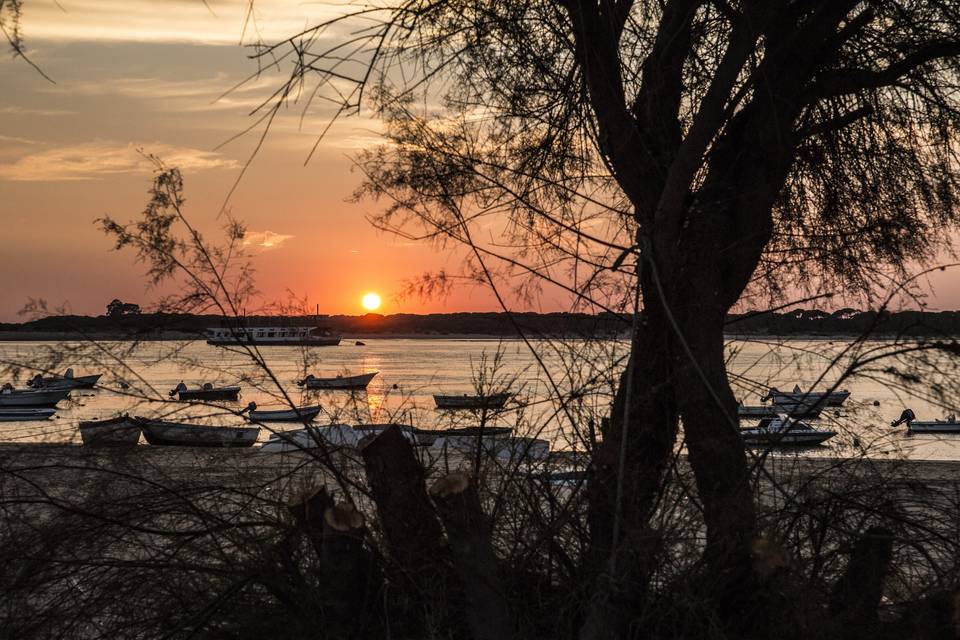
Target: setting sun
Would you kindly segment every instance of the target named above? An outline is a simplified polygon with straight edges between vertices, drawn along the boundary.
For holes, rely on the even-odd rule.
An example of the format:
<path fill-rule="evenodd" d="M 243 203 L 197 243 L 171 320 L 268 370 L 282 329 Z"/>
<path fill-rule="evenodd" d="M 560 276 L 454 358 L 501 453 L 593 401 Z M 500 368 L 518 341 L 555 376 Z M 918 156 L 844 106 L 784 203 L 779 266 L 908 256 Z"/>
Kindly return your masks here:
<path fill-rule="evenodd" d="M 379 294 L 371 292 L 364 295 L 362 299 L 362 306 L 369 311 L 374 311 L 380 308 L 382 301 Z"/>

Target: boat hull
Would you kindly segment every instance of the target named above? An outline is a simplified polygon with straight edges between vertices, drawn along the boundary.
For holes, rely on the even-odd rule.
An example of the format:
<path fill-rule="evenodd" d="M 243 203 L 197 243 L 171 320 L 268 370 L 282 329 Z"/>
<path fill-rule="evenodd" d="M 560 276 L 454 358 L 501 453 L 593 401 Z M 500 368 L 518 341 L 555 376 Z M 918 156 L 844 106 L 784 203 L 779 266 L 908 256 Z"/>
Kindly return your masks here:
<path fill-rule="evenodd" d="M 299 422 L 312 421 L 321 411 L 321 406 L 311 406 L 309 407 L 299 407 L 295 409 L 277 410 L 254 410 L 249 412 L 248 416 L 251 422 Z"/>
<path fill-rule="evenodd" d="M 789 392 L 771 391 L 767 397 L 772 400 L 774 405 L 800 405 L 826 407 L 838 407 L 842 405 L 850 395 L 850 391 L 820 392 L 811 392 L 807 393 L 803 392 Z"/>
<path fill-rule="evenodd" d="M 364 390 L 379 372 L 372 372 L 372 373 L 350 376 L 346 376 L 331 378 L 308 378 L 302 381 L 304 388 L 314 390 Z"/>
<path fill-rule="evenodd" d="M 774 418 L 784 414 L 793 418 L 805 418 L 814 419 L 819 417 L 823 406 L 812 406 L 804 404 L 796 404 L 794 405 L 786 404 L 784 405 L 774 405 L 746 406 L 742 405 L 738 407 L 738 417 L 743 418 Z"/>
<path fill-rule="evenodd" d="M 136 420 L 123 416 L 118 418 L 96 421 L 85 421 L 80 423 L 79 428 L 82 441 L 85 446 L 135 446 L 139 441 L 141 430 L 141 426 Z"/>
<path fill-rule="evenodd" d="M 259 448 L 262 453 L 284 453 L 309 450 L 319 448 L 323 445 L 333 448 L 356 447 L 362 435 L 354 430 L 350 425 L 336 424 L 325 427 L 312 427 L 273 434 L 270 439 Z"/>
<path fill-rule="evenodd" d="M 139 422 L 145 438 L 149 444 L 163 446 L 210 447 L 250 447 L 255 443 L 260 431 L 260 427 L 222 427 L 141 420 Z"/>
<path fill-rule="evenodd" d="M 509 398 L 509 394 L 497 394 L 488 396 L 473 396 L 463 395 L 459 396 L 451 395 L 433 395 L 435 403 L 437 409 L 454 410 L 463 409 L 467 410 L 488 409 L 499 409 L 503 408 Z"/>
<path fill-rule="evenodd" d="M 931 422 L 926 422 L 919 421 L 908 424 L 908 430 L 913 433 L 960 433 L 960 422 L 937 421 Z"/>
<path fill-rule="evenodd" d="M 180 401 L 199 400 L 237 400 L 240 393 L 240 386 L 234 386 L 232 387 L 226 387 L 210 389 L 193 389 L 181 390 L 177 392 L 177 396 Z"/>
<path fill-rule="evenodd" d="M 296 347 L 313 346 L 335 346 L 339 345 L 342 339 L 341 337 L 320 337 L 304 339 L 279 339 L 238 337 L 236 338 L 216 338 L 206 340 L 207 344 L 214 346 L 292 346 Z"/>
<path fill-rule="evenodd" d="M 55 415 L 57 409 L 49 408 L 0 408 L 0 422 L 10 422 L 47 420 Z"/>
<path fill-rule="evenodd" d="M 784 433 L 766 432 L 768 433 L 752 431 L 748 433 L 741 433 L 744 443 L 749 446 L 813 446 L 818 445 L 833 437 L 836 433 L 827 431 L 807 432 L 788 432 Z"/>
<path fill-rule="evenodd" d="M 80 376 L 71 378 L 63 377 L 50 377 L 41 379 L 38 383 L 31 384 L 29 381 L 27 385 L 37 389 L 93 389 L 103 374 L 92 374 L 94 375 Z"/>
<path fill-rule="evenodd" d="M 70 393 L 70 389 L 40 389 L 38 390 L 17 390 L 6 393 L 0 392 L 0 408 L 7 407 L 53 407 L 60 401 L 68 397 Z"/>

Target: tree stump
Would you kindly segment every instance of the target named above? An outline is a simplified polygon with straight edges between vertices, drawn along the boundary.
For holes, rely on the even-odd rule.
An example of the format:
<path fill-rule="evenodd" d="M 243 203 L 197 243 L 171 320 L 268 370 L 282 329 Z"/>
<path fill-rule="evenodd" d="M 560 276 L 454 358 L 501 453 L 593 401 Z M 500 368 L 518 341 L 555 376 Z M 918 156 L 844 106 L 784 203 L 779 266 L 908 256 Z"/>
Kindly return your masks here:
<path fill-rule="evenodd" d="M 878 611 L 883 589 L 883 583 L 892 555 L 893 534 L 888 529 L 880 527 L 871 527 L 854 545 L 846 572 L 837 582 L 834 588 L 830 604 L 830 610 L 837 622 L 842 625 L 842 637 L 852 640 L 865 637 L 865 634 L 875 632 L 879 623 Z"/>
<path fill-rule="evenodd" d="M 474 640 L 502 640 L 515 637 L 515 624 L 497 570 L 497 560 L 492 547 L 490 525 L 482 509 L 478 493 L 469 476 L 463 473 L 457 472 L 438 479 L 431 488 L 430 492 L 446 530 L 454 566 L 462 581 L 466 598 L 465 615 Z"/>

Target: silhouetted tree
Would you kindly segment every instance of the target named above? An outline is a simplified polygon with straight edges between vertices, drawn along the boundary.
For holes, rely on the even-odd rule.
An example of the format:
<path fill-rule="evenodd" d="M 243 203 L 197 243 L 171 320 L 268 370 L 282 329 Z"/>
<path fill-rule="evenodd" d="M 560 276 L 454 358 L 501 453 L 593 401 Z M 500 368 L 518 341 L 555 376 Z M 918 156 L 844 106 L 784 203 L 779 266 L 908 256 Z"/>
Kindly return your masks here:
<path fill-rule="evenodd" d="M 289 99 L 315 90 L 338 103 L 338 116 L 370 104 L 383 118 L 390 144 L 358 158 L 367 179 L 359 194 L 383 198 L 390 204 L 377 224 L 410 237 L 466 243 L 471 253 L 469 274 L 497 285 L 503 275 L 533 275 L 574 292 L 590 304 L 644 311 L 634 324 L 631 354 L 591 469 L 592 571 L 625 603 L 641 597 L 650 576 L 648 557 L 657 548 L 649 524 L 677 438 L 680 419 L 704 509 L 707 563 L 721 614 L 730 625 L 745 624 L 757 600 L 750 548 L 756 534 L 755 508 L 724 359 L 723 325 L 728 312 L 744 296 L 782 297 L 785 291 L 835 285 L 866 299 L 908 260 L 930 258 L 949 243 L 949 227 L 958 220 L 955 130 L 960 120 L 957 97 L 960 15 L 951 1 L 860 1 L 568 0 L 523 2 L 410 0 L 365 8 L 325 23 L 260 51 L 265 60 L 286 46 L 298 63 L 288 84 L 270 100 L 265 118 Z M 347 36 L 335 30 L 354 19 L 363 24 Z M 480 240 L 491 226 L 499 231 L 490 243 Z"/>
<path fill-rule="evenodd" d="M 141 312 L 139 305 L 132 303 L 125 303 L 118 299 L 113 299 L 107 306 L 106 311 L 106 315 L 110 317 L 117 317 L 125 315 L 139 315 Z"/>

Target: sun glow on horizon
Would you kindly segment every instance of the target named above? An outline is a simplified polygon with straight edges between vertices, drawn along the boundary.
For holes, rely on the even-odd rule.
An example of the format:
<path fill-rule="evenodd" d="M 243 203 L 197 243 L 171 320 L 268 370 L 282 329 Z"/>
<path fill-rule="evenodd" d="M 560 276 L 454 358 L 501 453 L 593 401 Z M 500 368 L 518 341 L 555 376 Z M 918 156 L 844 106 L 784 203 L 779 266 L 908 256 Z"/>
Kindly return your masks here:
<path fill-rule="evenodd" d="M 375 311 L 380 308 L 382 301 L 381 296 L 374 292 L 369 292 L 364 295 L 361 301 L 363 308 L 370 312 Z"/>

